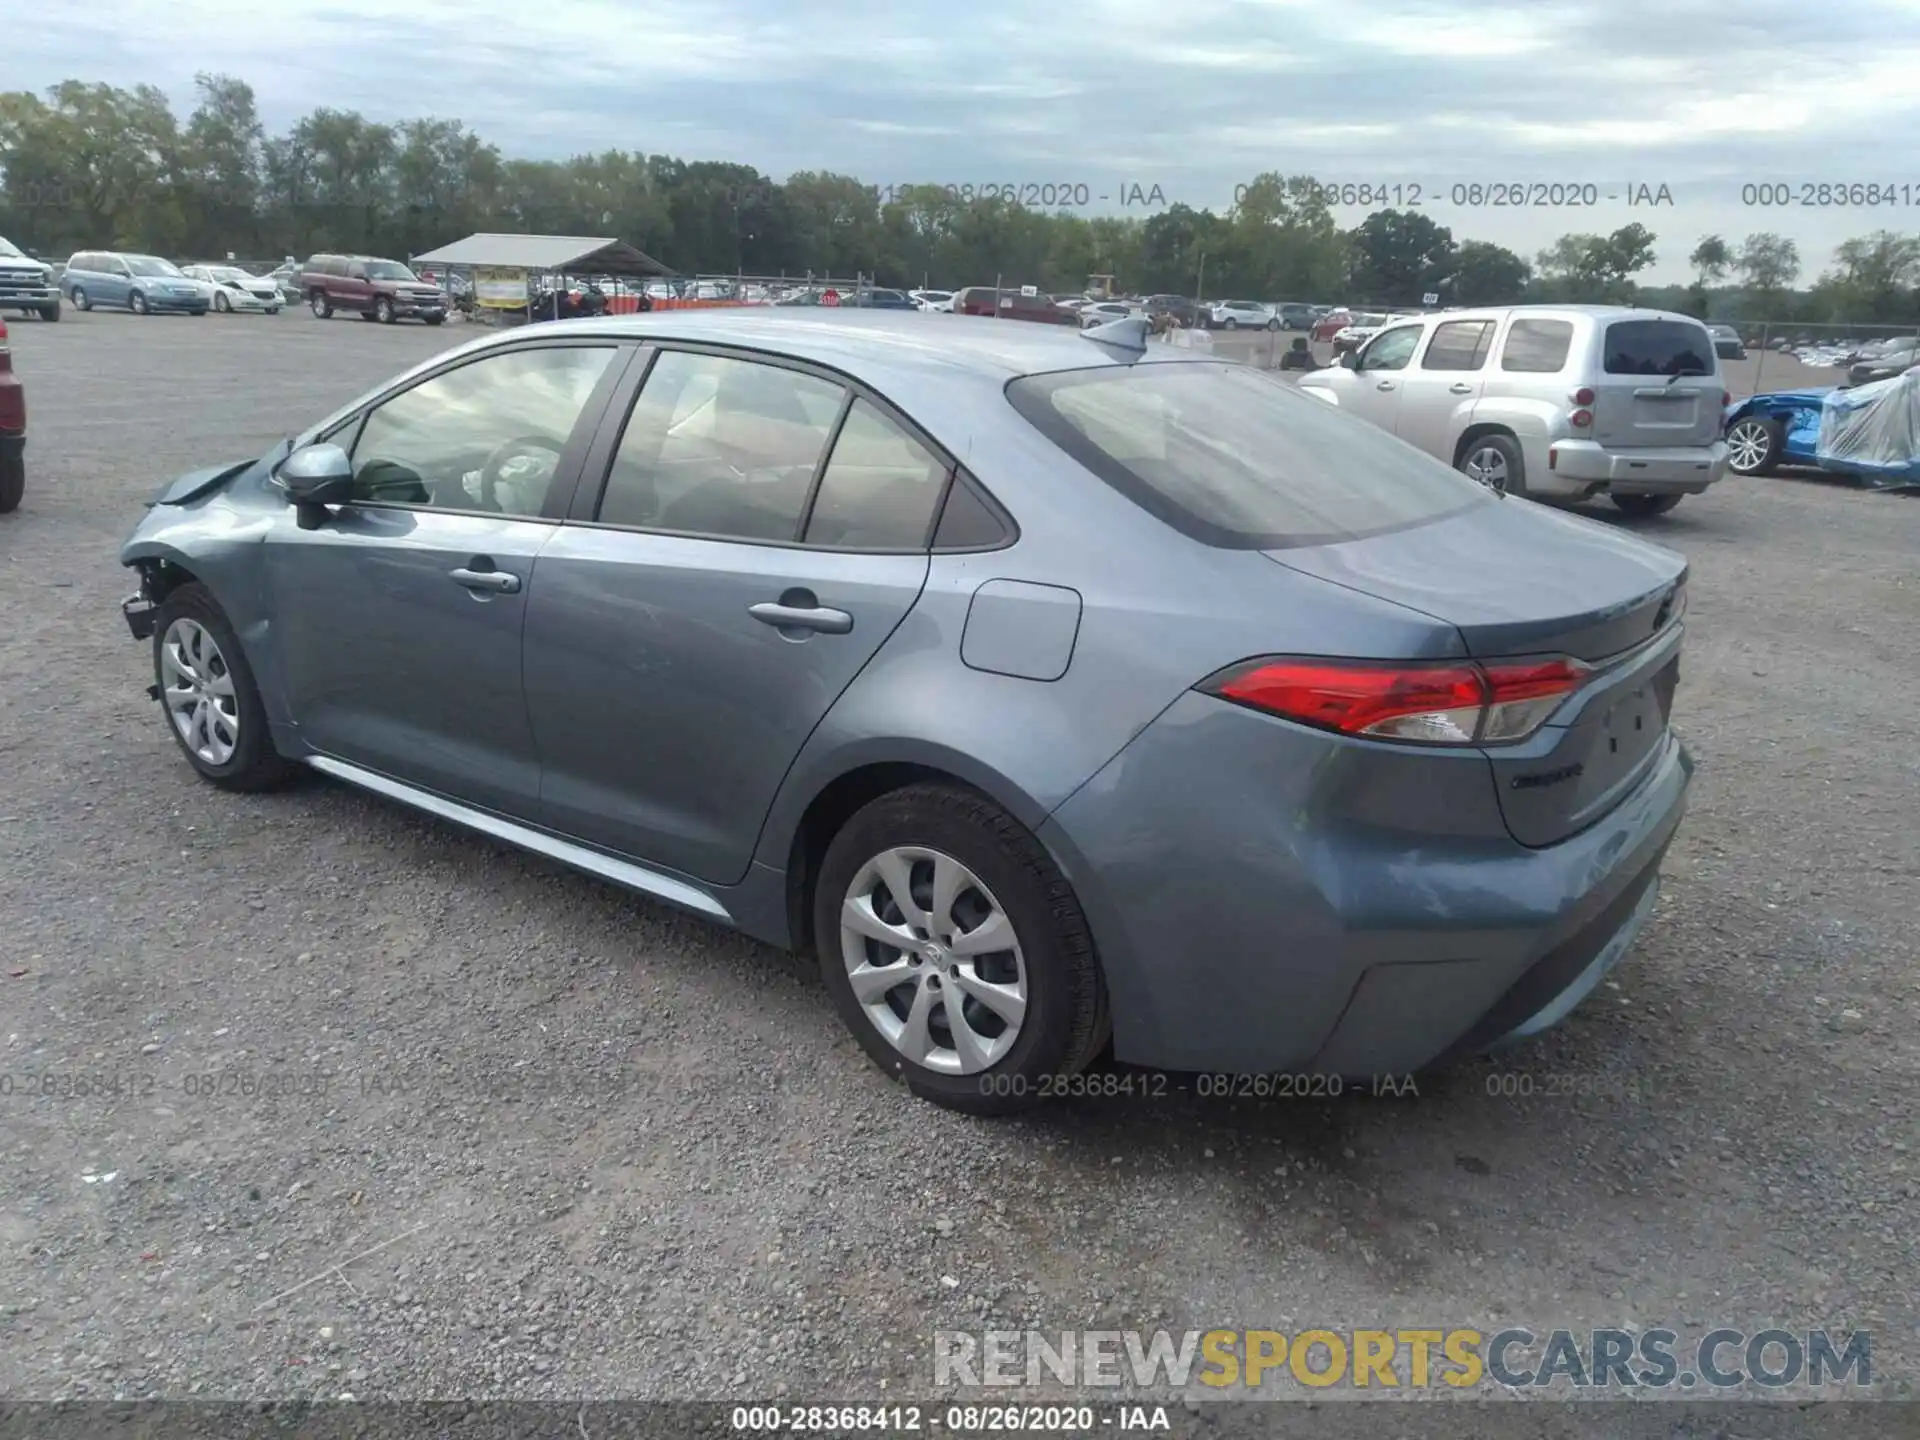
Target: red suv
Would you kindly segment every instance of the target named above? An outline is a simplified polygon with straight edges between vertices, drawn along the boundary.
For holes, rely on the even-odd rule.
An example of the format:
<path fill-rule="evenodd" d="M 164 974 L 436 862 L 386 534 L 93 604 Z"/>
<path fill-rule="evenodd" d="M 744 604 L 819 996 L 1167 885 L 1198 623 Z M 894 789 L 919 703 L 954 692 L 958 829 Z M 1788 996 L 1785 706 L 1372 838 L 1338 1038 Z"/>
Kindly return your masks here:
<path fill-rule="evenodd" d="M 315 316 L 328 319 L 336 311 L 349 311 L 390 324 L 404 317 L 420 318 L 430 325 L 440 325 L 447 317 L 447 296 L 436 286 L 419 278 L 403 263 L 376 257 L 355 255 L 321 254 L 311 257 L 301 269 L 299 285 Z"/>
<path fill-rule="evenodd" d="M 956 292 L 953 301 L 954 314 L 997 317 L 1078 326 L 1079 318 L 1074 312 L 1056 304 L 1046 295 L 1024 293 L 1019 289 L 974 286 Z"/>
<path fill-rule="evenodd" d="M 7 327 L 4 320 L 0 318 L 0 513 L 11 512 L 19 506 L 24 490 L 24 453 L 26 434 L 26 409 L 23 384 L 13 370 Z"/>

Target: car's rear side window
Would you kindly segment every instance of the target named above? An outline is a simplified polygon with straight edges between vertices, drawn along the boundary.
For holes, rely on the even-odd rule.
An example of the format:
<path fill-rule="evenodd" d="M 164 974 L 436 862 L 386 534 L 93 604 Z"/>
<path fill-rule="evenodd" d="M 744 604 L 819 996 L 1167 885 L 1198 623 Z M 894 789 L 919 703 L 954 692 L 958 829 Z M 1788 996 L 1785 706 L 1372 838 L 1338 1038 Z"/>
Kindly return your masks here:
<path fill-rule="evenodd" d="M 1572 323 L 1564 320 L 1521 318 L 1511 322 L 1503 349 L 1501 367 L 1504 371 L 1526 373 L 1559 373 L 1565 366 L 1570 352 L 1574 329 Z"/>
<path fill-rule="evenodd" d="M 1277 548 L 1337 542 L 1407 528 L 1496 501 L 1487 489 L 1379 428 L 1251 367 L 1213 362 L 1159 362 L 1030 376 L 1014 381 L 1006 392 L 1018 412 L 1088 469 L 1172 527 L 1207 544 L 1229 548 Z"/>
<path fill-rule="evenodd" d="M 1603 369 L 1607 374 L 1665 376 L 1713 374 L 1716 356 L 1712 342 L 1703 326 L 1672 320 L 1616 321 L 1605 328 Z"/>

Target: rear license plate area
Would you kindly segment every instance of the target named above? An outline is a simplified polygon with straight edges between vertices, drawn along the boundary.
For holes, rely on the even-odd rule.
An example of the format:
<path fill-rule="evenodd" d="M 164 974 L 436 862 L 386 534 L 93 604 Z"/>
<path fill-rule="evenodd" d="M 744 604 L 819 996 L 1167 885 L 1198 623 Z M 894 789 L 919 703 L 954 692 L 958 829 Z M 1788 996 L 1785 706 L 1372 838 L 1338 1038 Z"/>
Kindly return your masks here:
<path fill-rule="evenodd" d="M 1634 424 L 1639 425 L 1680 428 L 1692 427 L 1697 417 L 1697 407 L 1694 397 L 1662 397 L 1636 396 L 1634 403 Z"/>

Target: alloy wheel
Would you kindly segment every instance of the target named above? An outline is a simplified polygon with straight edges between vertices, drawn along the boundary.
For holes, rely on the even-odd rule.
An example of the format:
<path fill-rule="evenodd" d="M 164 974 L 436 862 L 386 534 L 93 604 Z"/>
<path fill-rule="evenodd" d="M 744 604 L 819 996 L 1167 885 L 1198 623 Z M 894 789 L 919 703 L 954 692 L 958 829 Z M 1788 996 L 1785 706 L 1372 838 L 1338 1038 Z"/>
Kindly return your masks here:
<path fill-rule="evenodd" d="M 200 622 L 184 616 L 173 621 L 164 636 L 161 651 L 163 699 L 172 724 L 189 750 L 208 765 L 219 767 L 231 761 L 240 740 L 239 704 L 234 679 L 213 636 Z"/>
<path fill-rule="evenodd" d="M 1006 1058 L 1021 1032 L 1029 1000 L 1025 959 L 1009 915 L 976 874 L 950 855 L 920 847 L 893 847 L 872 858 L 856 872 L 841 905 L 841 951 L 853 993 L 871 1024 L 901 1055 L 927 1069 L 949 1075 L 977 1075 Z"/>
<path fill-rule="evenodd" d="M 1483 447 L 1470 452 L 1462 467 L 1465 474 L 1499 493 L 1505 493 L 1508 482 L 1507 462 L 1505 456 L 1492 447 Z"/>
<path fill-rule="evenodd" d="M 1770 438 L 1765 426 L 1757 420 L 1747 419 L 1738 423 L 1727 434 L 1730 467 L 1742 474 L 1752 473 L 1764 463 L 1770 443 Z"/>

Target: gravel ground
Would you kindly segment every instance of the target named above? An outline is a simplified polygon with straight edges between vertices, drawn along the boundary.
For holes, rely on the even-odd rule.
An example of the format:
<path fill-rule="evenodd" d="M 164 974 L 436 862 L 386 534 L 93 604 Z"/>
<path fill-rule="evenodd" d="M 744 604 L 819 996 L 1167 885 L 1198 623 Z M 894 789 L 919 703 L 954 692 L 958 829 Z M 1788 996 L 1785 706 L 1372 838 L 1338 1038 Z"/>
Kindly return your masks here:
<path fill-rule="evenodd" d="M 1701 767 L 1657 919 L 1612 984 L 1534 1048 L 1422 1082 L 1416 1095 L 1316 1101 L 1088 1100 L 1010 1122 L 969 1121 L 916 1102 L 866 1064 L 802 964 L 677 913 L 325 782 L 255 799 L 198 784 L 144 694 L 149 662 L 116 613 L 130 580 L 113 556 L 147 494 L 179 469 L 247 455 L 465 332 L 281 317 L 69 317 L 12 327 L 34 422 L 26 503 L 0 522 L 0 934 L 0 1331 L 0 1393 L 12 1396 L 889 1398 L 929 1393 L 934 1327 L 1492 1325 L 1871 1326 L 1877 1376 L 1906 1376 L 1919 1345 L 1920 937 L 1912 918 L 1920 860 L 1920 503 L 1806 480 L 1732 481 L 1641 528 L 1694 562 L 1692 633 L 1678 713 Z M 113 1080 L 117 1096 L 29 1096 L 45 1076 Z"/>

